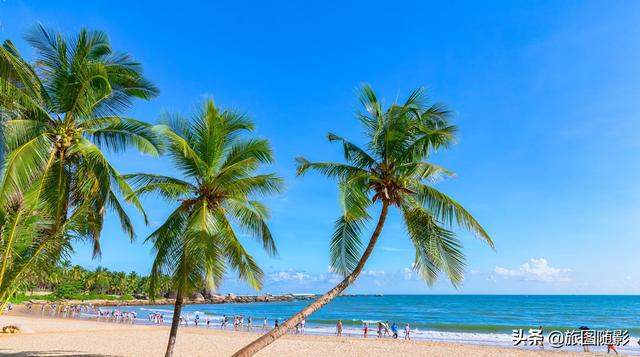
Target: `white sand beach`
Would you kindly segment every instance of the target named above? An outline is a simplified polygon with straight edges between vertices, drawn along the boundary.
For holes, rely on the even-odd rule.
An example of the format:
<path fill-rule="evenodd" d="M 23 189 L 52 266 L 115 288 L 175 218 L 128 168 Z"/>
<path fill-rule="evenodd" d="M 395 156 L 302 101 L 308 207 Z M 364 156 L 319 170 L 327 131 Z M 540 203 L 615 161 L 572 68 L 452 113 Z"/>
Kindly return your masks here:
<path fill-rule="evenodd" d="M 138 357 L 163 355 L 170 327 L 162 326 L 133 325 L 70 319 L 61 319 L 3 315 L 0 319 L 0 326 L 18 325 L 25 332 L 18 334 L 0 334 L 0 355 L 15 357 L 43 357 L 48 356 L 97 357 L 124 356 Z M 340 338 L 325 336 L 310 336 L 290 335 L 279 340 L 259 353 L 258 356 L 298 357 L 303 356 L 475 356 L 584 356 L 589 354 L 546 350 L 531 350 L 434 342 L 396 340 L 371 338 L 367 339 L 346 337 Z M 187 328 L 179 328 L 175 356 L 227 356 L 257 336 L 255 333 Z M 601 355 L 603 351 L 596 351 Z"/>

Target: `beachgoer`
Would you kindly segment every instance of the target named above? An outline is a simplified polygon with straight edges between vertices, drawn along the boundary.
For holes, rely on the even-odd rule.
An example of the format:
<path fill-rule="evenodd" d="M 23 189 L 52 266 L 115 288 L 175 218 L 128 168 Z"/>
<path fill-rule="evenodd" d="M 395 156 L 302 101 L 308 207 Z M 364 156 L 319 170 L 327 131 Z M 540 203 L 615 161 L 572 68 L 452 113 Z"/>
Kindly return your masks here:
<path fill-rule="evenodd" d="M 607 344 L 607 354 L 611 353 L 609 352 L 611 351 L 615 352 L 616 355 L 618 355 L 618 353 L 615 347 L 615 345 L 611 344 Z"/>
<path fill-rule="evenodd" d="M 275 324 L 274 325 L 276 329 L 279 325 L 278 319 L 275 319 Z"/>
<path fill-rule="evenodd" d="M 381 321 L 379 321 L 378 324 L 377 334 L 378 338 L 382 338 L 383 330 L 383 325 Z"/>
<path fill-rule="evenodd" d="M 342 334 L 342 321 L 340 320 L 339 319 L 336 325 L 336 332 L 337 336 L 341 336 Z"/>
<path fill-rule="evenodd" d="M 392 325 L 391 324 L 391 329 L 393 334 L 393 338 L 396 339 L 397 339 L 398 335 L 398 327 L 394 321 Z"/>
<path fill-rule="evenodd" d="M 263 321 L 262 329 L 265 330 L 267 329 L 268 325 L 267 318 L 265 317 Z"/>
<path fill-rule="evenodd" d="M 541 324 L 539 327 L 540 332 L 540 336 L 542 336 L 542 340 L 541 338 L 540 342 L 541 349 L 544 349 L 544 340 L 543 327 Z"/>
<path fill-rule="evenodd" d="M 389 331 L 389 325 L 388 321 L 385 321 L 384 325 L 383 323 L 384 332 L 383 337 L 386 336 L 391 336 L 391 335 Z"/>
<path fill-rule="evenodd" d="M 301 324 L 301 332 L 303 333 L 305 332 L 305 328 L 306 320 L 303 318 L 300 324 Z"/>
<path fill-rule="evenodd" d="M 196 314 L 195 317 L 195 324 L 197 328 L 199 321 L 199 314 Z"/>
<path fill-rule="evenodd" d="M 252 317 L 248 317 L 248 321 L 247 322 L 249 331 L 250 329 L 251 331 L 252 327 L 253 322 Z"/>
<path fill-rule="evenodd" d="M 210 324 L 210 320 L 207 316 L 206 321 L 206 327 L 209 328 Z"/>
<path fill-rule="evenodd" d="M 363 322 L 363 326 L 364 338 L 367 338 L 368 330 L 368 322 L 364 321 L 366 322 Z"/>
<path fill-rule="evenodd" d="M 410 325 L 407 323 L 405 327 L 405 334 L 404 339 L 406 340 L 410 340 Z"/>

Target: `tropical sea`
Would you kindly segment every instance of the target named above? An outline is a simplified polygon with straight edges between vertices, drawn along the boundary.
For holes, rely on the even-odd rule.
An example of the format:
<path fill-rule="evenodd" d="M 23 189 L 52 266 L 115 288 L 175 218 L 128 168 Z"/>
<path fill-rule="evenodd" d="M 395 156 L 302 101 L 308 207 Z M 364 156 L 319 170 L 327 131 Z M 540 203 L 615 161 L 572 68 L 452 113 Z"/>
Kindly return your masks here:
<path fill-rule="evenodd" d="M 343 320 L 343 335 L 362 336 L 363 321 L 369 322 L 369 337 L 376 337 L 378 321 L 397 323 L 400 331 L 399 338 L 403 338 L 405 324 L 410 323 L 413 339 L 508 346 L 512 346 L 512 334 L 514 329 L 524 329 L 526 335 L 530 328 L 543 327 L 545 335 L 552 330 L 566 331 L 586 326 L 593 330 L 628 330 L 632 341 L 620 350 L 626 353 L 640 354 L 638 339 L 640 335 L 640 296 L 530 295 L 410 295 L 361 296 L 340 296 L 306 320 L 305 334 L 331 335 L 335 333 L 335 325 L 338 320 Z M 241 315 L 254 318 L 254 326 L 261 326 L 265 317 L 271 327 L 275 320 L 283 321 L 307 305 L 309 301 L 285 302 L 187 305 L 183 309 L 183 315 L 191 326 L 197 314 L 202 328 L 206 319 L 211 321 L 211 328 L 220 328 L 222 315 L 231 316 L 228 329 L 232 329 L 233 316 Z M 163 313 L 165 323 L 170 323 L 173 305 L 124 307 L 122 311 L 136 311 L 139 322 L 148 322 L 148 314 L 156 312 Z M 567 350 L 576 350 L 582 347 L 565 348 Z M 591 348 L 596 351 L 605 347 Z"/>

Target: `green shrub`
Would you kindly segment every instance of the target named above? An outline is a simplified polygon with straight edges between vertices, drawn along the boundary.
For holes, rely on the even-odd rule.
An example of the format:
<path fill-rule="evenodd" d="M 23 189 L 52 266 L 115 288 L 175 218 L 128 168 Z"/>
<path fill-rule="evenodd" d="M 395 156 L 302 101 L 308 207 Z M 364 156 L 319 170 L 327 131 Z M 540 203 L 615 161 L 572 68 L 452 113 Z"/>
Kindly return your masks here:
<path fill-rule="evenodd" d="M 81 283 L 74 281 L 69 281 L 60 284 L 57 286 L 52 295 L 54 298 L 63 299 L 74 299 L 73 295 L 78 295 L 81 291 Z"/>

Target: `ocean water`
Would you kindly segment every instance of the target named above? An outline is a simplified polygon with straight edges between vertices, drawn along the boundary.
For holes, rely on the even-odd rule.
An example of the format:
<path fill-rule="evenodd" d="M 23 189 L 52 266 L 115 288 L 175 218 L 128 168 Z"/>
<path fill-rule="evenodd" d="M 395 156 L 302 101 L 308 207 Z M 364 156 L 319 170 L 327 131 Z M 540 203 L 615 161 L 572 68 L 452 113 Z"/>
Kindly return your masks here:
<path fill-rule="evenodd" d="M 640 335 L 640 296 L 574 296 L 548 295 L 387 295 L 383 296 L 341 296 L 307 319 L 305 333 L 334 335 L 336 321 L 343 320 L 343 335 L 362 336 L 362 325 L 365 320 L 370 324 L 369 337 L 376 337 L 377 321 L 397 322 L 400 332 L 399 338 L 403 337 L 405 324 L 410 323 L 413 339 L 511 346 L 513 329 L 525 329 L 543 327 L 545 332 L 556 330 L 566 331 L 585 326 L 595 330 L 617 329 L 628 330 L 632 337 L 629 345 L 619 349 L 625 353 L 640 354 L 638 339 Z M 222 315 L 253 317 L 254 325 L 261 326 L 265 317 L 271 327 L 275 320 L 283 321 L 307 305 L 309 301 L 234 304 L 210 304 L 188 305 L 183 308 L 183 316 L 187 318 L 191 327 L 196 314 L 200 317 L 201 324 L 207 318 L 211 320 L 211 328 L 219 328 Z M 170 323 L 173 305 L 126 307 L 121 310 L 137 312 L 139 321 L 145 321 L 150 313 L 159 312 L 164 314 L 165 323 Z M 595 352 L 606 347 L 591 347 Z M 229 322 L 232 330 L 233 317 Z M 562 348 L 568 350 L 582 348 Z"/>

